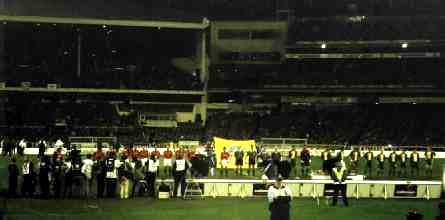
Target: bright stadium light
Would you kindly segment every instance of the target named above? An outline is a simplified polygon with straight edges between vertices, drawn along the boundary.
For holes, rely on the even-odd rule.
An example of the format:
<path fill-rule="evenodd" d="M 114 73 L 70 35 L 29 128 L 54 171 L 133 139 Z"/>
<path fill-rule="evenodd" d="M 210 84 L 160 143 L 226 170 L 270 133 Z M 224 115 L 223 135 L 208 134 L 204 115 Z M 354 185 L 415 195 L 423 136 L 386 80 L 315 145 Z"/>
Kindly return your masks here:
<path fill-rule="evenodd" d="M 322 45 L 321 43 L 321 48 L 324 49 L 326 49 L 326 45 L 327 46 L 324 42 Z"/>
<path fill-rule="evenodd" d="M 401 47 L 403 48 L 407 48 L 408 47 L 408 43 L 402 43 Z"/>

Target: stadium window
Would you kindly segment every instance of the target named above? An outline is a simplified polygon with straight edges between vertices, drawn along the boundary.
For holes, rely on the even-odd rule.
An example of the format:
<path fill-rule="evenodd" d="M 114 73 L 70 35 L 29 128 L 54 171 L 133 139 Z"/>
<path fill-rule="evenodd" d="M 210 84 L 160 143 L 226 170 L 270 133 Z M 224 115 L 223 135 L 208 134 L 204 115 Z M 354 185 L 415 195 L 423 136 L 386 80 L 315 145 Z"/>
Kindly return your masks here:
<path fill-rule="evenodd" d="M 248 52 L 243 53 L 237 52 L 224 52 L 219 54 L 220 59 L 228 61 L 278 61 L 282 58 L 279 52 L 254 52 L 246 53 Z"/>
<path fill-rule="evenodd" d="M 219 54 L 220 59 L 225 60 L 238 60 L 239 56 L 239 52 L 223 52 Z"/>
<path fill-rule="evenodd" d="M 256 31 L 252 31 L 252 39 L 274 39 L 278 37 L 279 36 L 279 32 L 275 30 L 254 30 Z"/>
<path fill-rule="evenodd" d="M 250 31 L 245 30 L 227 29 L 222 29 L 218 31 L 218 38 L 221 39 L 241 39 L 241 40 L 250 38 Z"/>

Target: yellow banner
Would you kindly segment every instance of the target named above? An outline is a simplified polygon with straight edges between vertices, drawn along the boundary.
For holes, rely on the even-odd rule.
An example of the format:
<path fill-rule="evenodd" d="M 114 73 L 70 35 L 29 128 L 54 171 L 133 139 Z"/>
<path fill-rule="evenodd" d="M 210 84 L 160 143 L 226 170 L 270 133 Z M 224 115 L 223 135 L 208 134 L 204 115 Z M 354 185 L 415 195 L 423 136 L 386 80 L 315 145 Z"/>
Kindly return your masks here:
<path fill-rule="evenodd" d="M 243 160 L 243 168 L 248 168 L 248 155 L 247 153 L 251 150 L 251 146 L 253 146 L 253 150 L 255 151 L 255 140 L 232 140 L 215 137 L 214 136 L 215 149 L 218 163 L 217 166 L 218 168 L 221 167 L 221 152 L 223 152 L 223 148 L 226 147 L 226 151 L 230 153 L 229 163 L 228 164 L 228 168 L 235 168 L 235 152 L 241 149 L 244 153 Z"/>

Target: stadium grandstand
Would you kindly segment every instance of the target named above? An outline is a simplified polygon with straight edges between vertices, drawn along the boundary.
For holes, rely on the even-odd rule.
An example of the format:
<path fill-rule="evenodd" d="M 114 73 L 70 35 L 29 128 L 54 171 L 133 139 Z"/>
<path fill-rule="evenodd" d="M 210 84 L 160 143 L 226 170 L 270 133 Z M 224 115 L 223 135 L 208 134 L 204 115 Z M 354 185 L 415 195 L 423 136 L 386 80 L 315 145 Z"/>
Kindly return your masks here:
<path fill-rule="evenodd" d="M 266 219 L 277 220 L 300 219 L 444 219 L 445 159 L 445 58 L 445 1 L 433 0 L 339 0 L 330 2 L 319 0 L 292 1 L 288 0 L 177 0 L 155 1 L 130 0 L 84 1 L 62 0 L 0 0 L 0 177 L 0 219 L 195 219 Z M 340 192 L 346 208 L 334 207 Z"/>

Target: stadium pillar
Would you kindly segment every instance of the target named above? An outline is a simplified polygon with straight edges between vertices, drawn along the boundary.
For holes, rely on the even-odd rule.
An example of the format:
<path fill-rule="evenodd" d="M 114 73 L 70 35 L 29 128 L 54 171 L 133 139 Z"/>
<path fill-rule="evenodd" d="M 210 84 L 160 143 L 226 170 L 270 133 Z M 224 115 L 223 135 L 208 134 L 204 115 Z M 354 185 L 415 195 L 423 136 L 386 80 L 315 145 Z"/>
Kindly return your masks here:
<path fill-rule="evenodd" d="M 201 97 L 201 106 L 200 111 L 202 123 L 202 125 L 205 125 L 207 117 L 207 106 L 208 100 L 207 91 L 206 94 Z"/>
<path fill-rule="evenodd" d="M 207 51 L 207 30 L 205 29 L 198 33 L 198 37 L 197 48 L 196 46 L 197 51 L 196 52 L 198 61 L 198 65 L 200 72 L 200 79 L 203 84 L 207 84 L 206 83 L 208 79 L 208 71 L 207 58 L 208 60 Z"/>
<path fill-rule="evenodd" d="M 4 43 L 5 39 L 5 26 L 4 24 L 0 24 L 0 82 L 4 82 L 4 80 L 6 80 L 4 75 L 5 67 L 5 62 L 4 57 L 6 57 L 5 54 L 5 47 Z M 7 14 L 8 12 L 6 2 L 7 4 L 6 0 L 0 0 L 0 13 L 3 14 Z"/>
<path fill-rule="evenodd" d="M 442 189 L 441 198 L 445 198 L 445 164 L 443 164 L 442 167 Z"/>
<path fill-rule="evenodd" d="M 80 79 L 81 75 L 81 67 L 82 49 L 82 39 L 81 30 L 79 27 L 77 30 L 77 63 L 76 74 L 79 79 Z"/>

